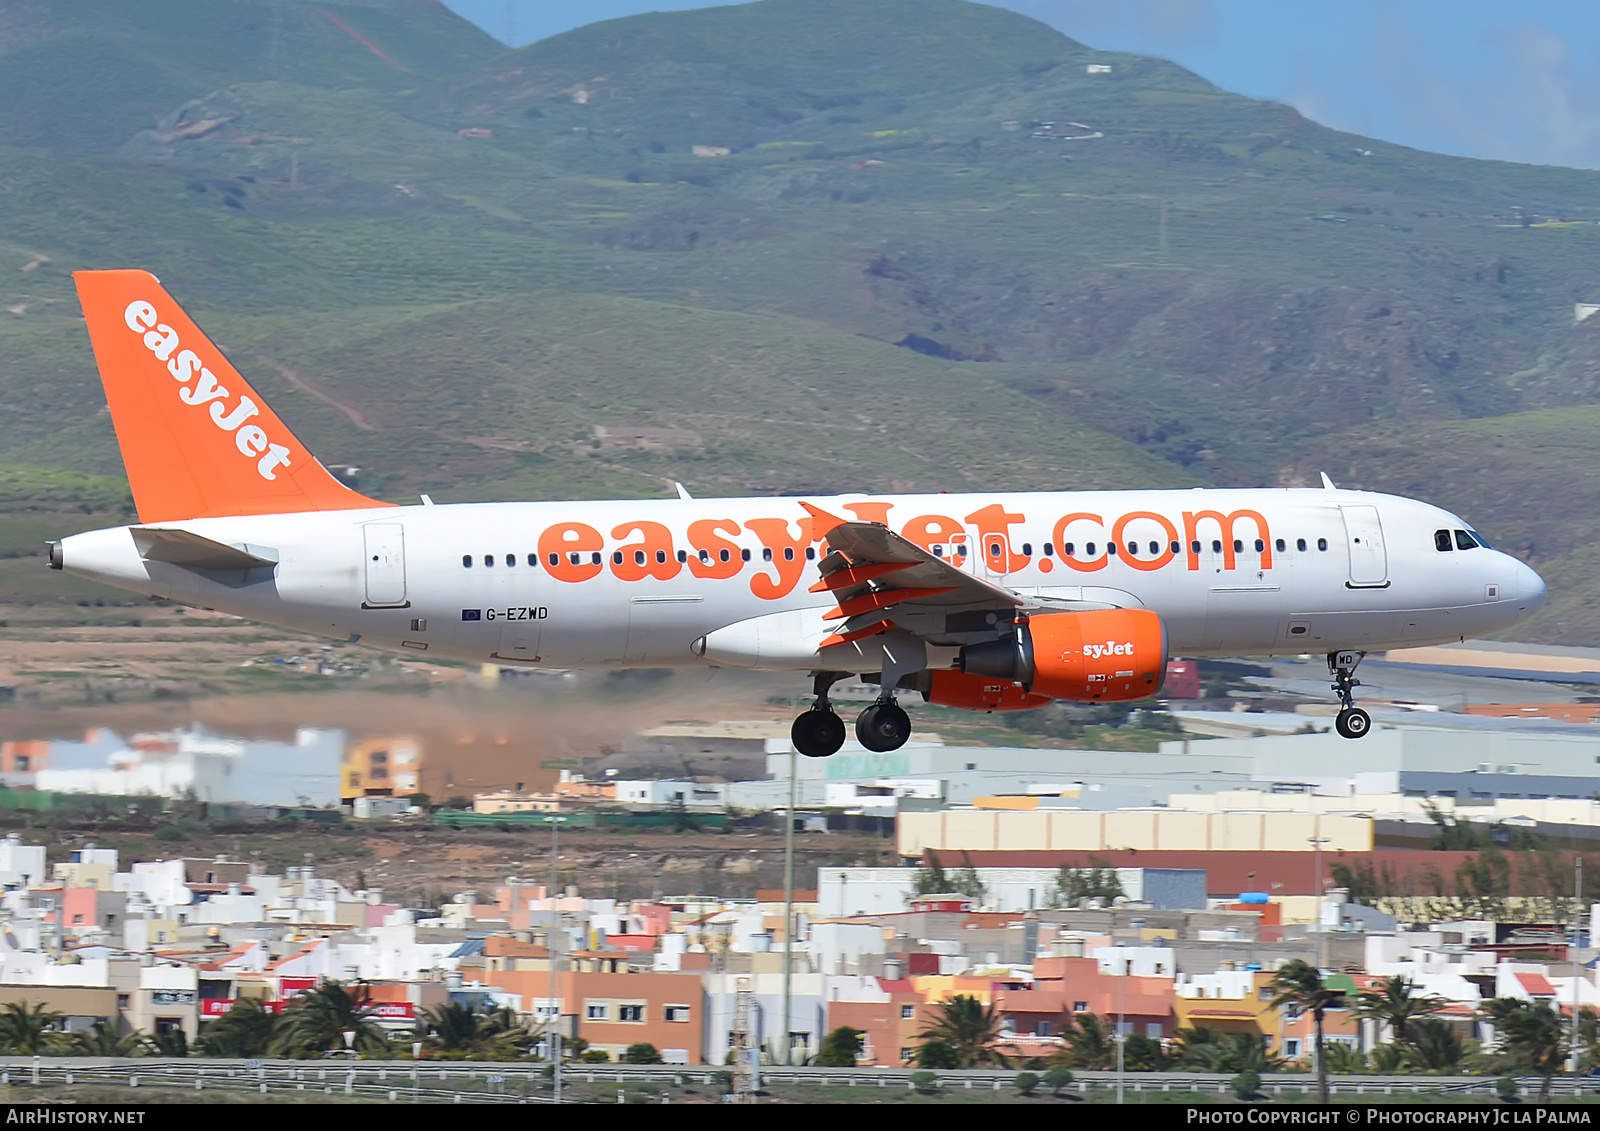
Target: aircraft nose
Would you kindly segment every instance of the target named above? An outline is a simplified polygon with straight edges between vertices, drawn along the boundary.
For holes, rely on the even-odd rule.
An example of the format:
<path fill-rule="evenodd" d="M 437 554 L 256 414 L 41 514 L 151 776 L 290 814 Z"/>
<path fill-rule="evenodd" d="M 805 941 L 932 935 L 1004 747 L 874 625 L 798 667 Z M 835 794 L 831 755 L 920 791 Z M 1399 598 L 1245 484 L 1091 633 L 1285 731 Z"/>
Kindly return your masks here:
<path fill-rule="evenodd" d="M 1518 561 L 1517 565 L 1516 584 L 1519 604 L 1530 612 L 1542 606 L 1547 594 L 1547 587 L 1541 576 L 1527 565 Z"/>

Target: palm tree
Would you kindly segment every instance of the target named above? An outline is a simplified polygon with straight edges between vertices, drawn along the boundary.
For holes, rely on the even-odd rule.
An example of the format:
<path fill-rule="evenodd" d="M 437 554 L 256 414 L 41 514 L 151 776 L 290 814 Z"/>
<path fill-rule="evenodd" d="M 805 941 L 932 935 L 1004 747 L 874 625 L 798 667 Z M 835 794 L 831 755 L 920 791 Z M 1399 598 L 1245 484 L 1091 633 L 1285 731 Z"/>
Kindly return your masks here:
<path fill-rule="evenodd" d="M 1445 1008 L 1448 1001 L 1438 996 L 1417 994 L 1415 983 L 1404 974 L 1382 979 L 1378 989 L 1364 991 L 1358 996 L 1355 1009 L 1359 1017 L 1389 1026 L 1394 1043 L 1408 1046 L 1410 1026 L 1416 1019 L 1434 1014 Z"/>
<path fill-rule="evenodd" d="M 958 994 L 935 1006 L 933 1022 L 918 1034 L 926 1041 L 944 1043 L 954 1051 L 961 1067 L 1005 1065 L 1008 1060 L 993 1048 L 1001 1036 L 1001 1021 L 993 1005 L 980 1002 L 976 997 Z"/>
<path fill-rule="evenodd" d="M 456 1001 L 425 1010 L 414 1036 L 432 1050 L 494 1060 L 515 1058 L 526 1054 L 534 1039 L 532 1032 L 519 1021 L 514 1011 L 507 1007 L 478 1012 Z"/>
<path fill-rule="evenodd" d="M 63 1049 L 68 1055 L 123 1058 L 143 1055 L 146 1049 L 146 1040 L 142 1034 L 134 1032 L 119 1036 L 115 1026 L 105 1021 L 96 1021 L 89 1030 L 73 1033 L 65 1044 Z"/>
<path fill-rule="evenodd" d="M 207 1026 L 200 1040 L 201 1049 L 205 1056 L 232 1058 L 258 1058 L 266 1055 L 272 1044 L 277 1018 L 266 1010 L 258 999 L 241 997 L 230 1008 L 228 1012 Z"/>
<path fill-rule="evenodd" d="M 1202 1040 L 1189 1043 L 1179 1053 L 1180 1063 L 1185 1067 L 1211 1072 L 1233 1074 L 1249 1071 L 1258 1073 L 1272 1071 L 1281 1066 L 1282 1061 L 1267 1052 L 1262 1037 L 1246 1033 L 1214 1034 L 1211 1040 Z"/>
<path fill-rule="evenodd" d="M 1319 1102 L 1326 1105 L 1328 1101 L 1328 1075 L 1324 1044 L 1324 1018 L 1327 1009 L 1342 1005 L 1345 991 L 1324 987 L 1320 970 L 1300 959 L 1293 959 L 1283 965 L 1274 975 L 1270 986 L 1279 992 L 1270 1004 L 1274 1010 L 1288 1005 L 1296 1015 L 1311 1012 L 1313 1019 Z"/>
<path fill-rule="evenodd" d="M 1459 1034 L 1453 1026 L 1438 1018 L 1424 1017 L 1413 1022 L 1405 1052 L 1407 1062 L 1418 1068 L 1429 1071 L 1442 1071 L 1455 1068 L 1465 1056 L 1465 1048 Z"/>
<path fill-rule="evenodd" d="M 1073 1029 L 1066 1034 L 1067 1046 L 1054 1059 L 1067 1067 L 1094 1070 L 1106 1069 L 1115 1066 L 1116 1045 L 1111 1024 L 1104 1019 L 1091 1013 L 1075 1015 Z"/>
<path fill-rule="evenodd" d="M 359 1052 L 379 1052 L 388 1046 L 387 1038 L 375 1019 L 376 1007 L 364 982 L 347 983 L 329 980 L 293 999 L 285 1008 L 276 1027 L 271 1051 L 278 1055 L 309 1056 L 350 1047 Z M 346 1044 L 345 1033 L 354 1033 L 351 1045 Z"/>
<path fill-rule="evenodd" d="M 151 1055 L 172 1058 L 187 1058 L 190 1054 L 190 1048 L 185 1030 L 175 1027 L 152 1035 L 149 1039 L 148 1050 Z"/>
<path fill-rule="evenodd" d="M 1560 1068 L 1566 1056 L 1566 1028 L 1563 1018 L 1549 1003 L 1507 998 L 1498 998 L 1485 1003 L 1480 1012 L 1494 1022 L 1508 1058 L 1518 1066 L 1542 1076 L 1540 1100 L 1548 1100 L 1553 1076 Z"/>
<path fill-rule="evenodd" d="M 42 1003 L 10 1002 L 0 1006 L 0 1045 L 6 1052 L 18 1054 L 37 1054 L 49 1052 L 60 1039 L 60 1034 L 56 1031 L 62 1015 L 45 1009 Z"/>

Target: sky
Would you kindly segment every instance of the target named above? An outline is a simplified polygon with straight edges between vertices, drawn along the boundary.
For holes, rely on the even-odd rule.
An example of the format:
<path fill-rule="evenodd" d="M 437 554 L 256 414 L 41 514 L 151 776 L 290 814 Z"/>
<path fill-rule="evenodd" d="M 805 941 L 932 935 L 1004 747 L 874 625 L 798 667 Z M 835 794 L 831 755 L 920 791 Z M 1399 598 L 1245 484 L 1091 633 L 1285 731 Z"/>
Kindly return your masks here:
<path fill-rule="evenodd" d="M 1462 156 L 1600 169 L 1600 4 L 1578 0 L 1203 0 L 1002 0 L 995 5 L 1030 15 L 1093 47 L 1161 56 L 1183 65 L 1224 89 L 1288 103 L 1322 124 L 1397 143 Z M 593 22 L 645 12 L 714 6 L 706 0 L 445 0 L 446 5 L 515 47 Z"/>

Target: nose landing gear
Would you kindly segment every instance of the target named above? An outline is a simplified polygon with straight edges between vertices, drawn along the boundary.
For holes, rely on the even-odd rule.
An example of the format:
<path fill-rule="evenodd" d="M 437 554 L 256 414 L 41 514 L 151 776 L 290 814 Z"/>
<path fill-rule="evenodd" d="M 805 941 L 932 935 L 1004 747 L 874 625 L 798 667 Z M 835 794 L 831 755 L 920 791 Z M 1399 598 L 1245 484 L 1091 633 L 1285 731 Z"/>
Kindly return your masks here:
<path fill-rule="evenodd" d="M 1328 653 L 1327 661 L 1330 673 L 1334 678 L 1332 688 L 1338 696 L 1341 708 L 1335 718 L 1335 728 L 1338 734 L 1347 739 L 1358 739 L 1363 737 L 1371 730 L 1371 717 L 1366 711 L 1354 705 L 1354 688 L 1361 686 L 1360 681 L 1354 678 L 1354 673 L 1366 653 L 1350 651 Z"/>
<path fill-rule="evenodd" d="M 833 683 L 844 677 L 845 673 L 817 672 L 814 676 L 814 692 L 816 700 L 812 708 L 796 718 L 791 728 L 791 738 L 797 752 L 806 757 L 818 758 L 831 756 L 842 747 L 846 734 L 844 723 L 833 709 L 828 698 L 828 692 Z"/>

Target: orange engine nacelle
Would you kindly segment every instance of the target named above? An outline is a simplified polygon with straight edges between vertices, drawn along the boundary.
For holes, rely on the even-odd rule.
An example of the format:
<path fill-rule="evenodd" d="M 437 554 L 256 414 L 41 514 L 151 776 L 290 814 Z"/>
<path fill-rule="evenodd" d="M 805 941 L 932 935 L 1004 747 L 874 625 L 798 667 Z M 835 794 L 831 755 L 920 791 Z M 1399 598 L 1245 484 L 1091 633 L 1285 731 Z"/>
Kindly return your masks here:
<path fill-rule="evenodd" d="M 1166 631 L 1157 613 L 1138 608 L 1038 615 L 1017 622 L 1015 634 L 961 649 L 959 667 L 965 675 L 1014 680 L 1035 697 L 1082 702 L 1134 700 L 1156 695 L 1164 679 L 1167 657 Z"/>
<path fill-rule="evenodd" d="M 951 670 L 933 670 L 926 673 L 926 685 L 921 688 L 925 700 L 932 704 L 982 712 L 1029 710 L 1044 706 L 1052 701 L 1048 696 L 1029 692 L 1013 680 L 977 675 Z"/>

